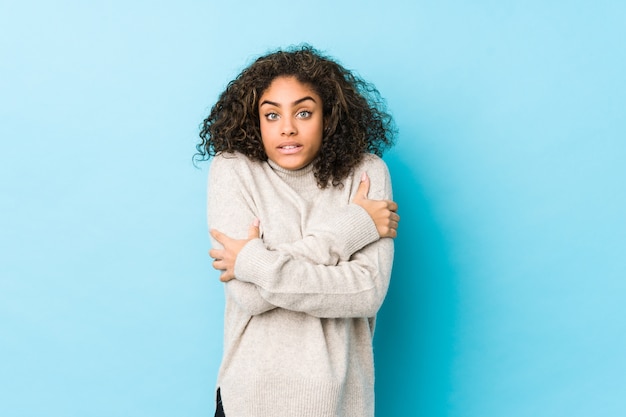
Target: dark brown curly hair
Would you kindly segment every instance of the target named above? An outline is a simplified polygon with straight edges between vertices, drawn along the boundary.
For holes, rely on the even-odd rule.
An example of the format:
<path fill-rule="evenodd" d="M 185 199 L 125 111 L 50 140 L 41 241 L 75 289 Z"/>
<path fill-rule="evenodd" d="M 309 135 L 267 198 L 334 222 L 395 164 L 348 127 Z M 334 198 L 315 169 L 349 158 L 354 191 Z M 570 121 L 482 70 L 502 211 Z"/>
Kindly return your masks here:
<path fill-rule="evenodd" d="M 282 76 L 293 76 L 301 83 L 309 85 L 322 99 L 324 123 L 322 143 L 318 157 L 314 161 L 314 172 L 319 188 L 326 188 L 330 182 L 334 186 L 341 186 L 342 182 L 361 161 L 364 153 L 373 153 L 379 156 L 394 143 L 396 131 L 391 115 L 387 112 L 385 103 L 375 87 L 309 45 L 305 45 L 276 51 L 259 58 L 230 82 L 201 126 L 200 143 L 196 145 L 197 152 L 193 160 L 206 160 L 220 152 L 239 152 L 254 160 L 263 161 L 267 160 L 261 137 L 258 107 L 258 101 L 275 78 Z"/>

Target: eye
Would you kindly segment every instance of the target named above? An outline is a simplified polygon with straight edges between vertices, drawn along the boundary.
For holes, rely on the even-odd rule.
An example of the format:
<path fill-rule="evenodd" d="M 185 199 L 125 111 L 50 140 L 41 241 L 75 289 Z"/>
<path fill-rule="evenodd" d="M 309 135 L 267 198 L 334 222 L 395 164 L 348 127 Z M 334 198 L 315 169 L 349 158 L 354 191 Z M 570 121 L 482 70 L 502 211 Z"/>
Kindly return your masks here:
<path fill-rule="evenodd" d="M 270 112 L 265 114 L 265 118 L 270 121 L 278 120 L 279 116 L 277 113 L 273 112 Z"/>
<path fill-rule="evenodd" d="M 297 118 L 304 119 L 311 117 L 312 114 L 313 113 L 307 110 L 301 110 L 303 111 L 299 111 L 296 115 Z"/>

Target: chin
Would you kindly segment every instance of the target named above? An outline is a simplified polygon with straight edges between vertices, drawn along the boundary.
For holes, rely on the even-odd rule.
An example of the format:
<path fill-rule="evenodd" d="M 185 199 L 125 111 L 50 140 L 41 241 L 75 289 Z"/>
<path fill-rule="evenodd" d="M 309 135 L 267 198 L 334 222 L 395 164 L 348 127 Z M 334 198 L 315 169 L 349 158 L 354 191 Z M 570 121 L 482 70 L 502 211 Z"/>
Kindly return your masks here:
<path fill-rule="evenodd" d="M 281 167 L 288 170 L 297 170 L 305 167 L 311 163 L 313 161 L 299 160 L 291 160 L 287 159 L 287 160 L 280 158 L 282 159 L 275 160 L 275 163 Z"/>

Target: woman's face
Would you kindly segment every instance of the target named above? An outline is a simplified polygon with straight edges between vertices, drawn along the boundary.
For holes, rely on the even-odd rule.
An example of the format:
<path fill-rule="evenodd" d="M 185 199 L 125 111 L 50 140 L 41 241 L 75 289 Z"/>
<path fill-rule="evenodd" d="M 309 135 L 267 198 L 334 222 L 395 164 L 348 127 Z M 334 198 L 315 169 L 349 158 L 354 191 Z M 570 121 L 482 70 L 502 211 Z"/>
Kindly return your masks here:
<path fill-rule="evenodd" d="M 265 91 L 259 101 L 260 126 L 263 145 L 268 158 L 281 167 L 290 170 L 296 170 L 304 167 L 313 161 L 319 152 L 322 143 L 323 127 L 322 101 L 318 94 L 307 84 L 300 83 L 295 77 L 287 76 L 276 77 Z"/>

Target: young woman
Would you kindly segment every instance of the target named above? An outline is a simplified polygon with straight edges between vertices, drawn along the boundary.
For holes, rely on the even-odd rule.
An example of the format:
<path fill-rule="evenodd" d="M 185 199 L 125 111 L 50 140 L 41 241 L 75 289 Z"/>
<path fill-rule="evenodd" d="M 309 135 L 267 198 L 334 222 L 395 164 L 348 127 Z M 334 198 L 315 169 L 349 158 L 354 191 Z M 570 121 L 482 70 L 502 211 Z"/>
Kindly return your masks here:
<path fill-rule="evenodd" d="M 220 270 L 226 293 L 223 357 L 217 383 L 218 409 L 215 416 L 240 417 L 365 417 L 374 415 L 374 376 L 372 342 L 375 318 L 387 292 L 393 260 L 393 243 L 399 219 L 386 166 L 379 156 L 394 142 L 393 124 L 375 88 L 309 46 L 277 51 L 259 58 L 228 85 L 205 120 L 197 148 L 201 158 L 214 157 L 210 168 L 208 194 L 208 217 L 213 246 L 209 252 L 215 269 Z"/>

